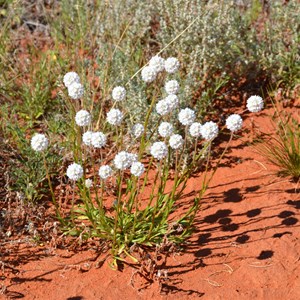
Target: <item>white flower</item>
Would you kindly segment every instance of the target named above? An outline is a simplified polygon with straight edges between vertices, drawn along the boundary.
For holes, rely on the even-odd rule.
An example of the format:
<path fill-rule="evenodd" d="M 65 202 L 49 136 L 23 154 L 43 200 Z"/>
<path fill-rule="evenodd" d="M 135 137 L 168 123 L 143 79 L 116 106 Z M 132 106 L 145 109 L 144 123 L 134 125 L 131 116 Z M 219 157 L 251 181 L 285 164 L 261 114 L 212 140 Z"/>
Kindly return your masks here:
<path fill-rule="evenodd" d="M 93 181 L 90 179 L 86 179 L 85 181 L 85 185 L 88 189 L 92 187 L 93 185 Z"/>
<path fill-rule="evenodd" d="M 133 126 L 131 131 L 134 137 L 136 138 L 140 137 L 143 134 L 144 130 L 144 126 L 142 124 L 138 123 Z"/>
<path fill-rule="evenodd" d="M 191 136 L 196 137 L 197 137 L 197 138 L 201 136 L 201 129 L 202 125 L 200 123 L 196 122 L 194 123 L 192 123 L 189 129 L 189 132 Z"/>
<path fill-rule="evenodd" d="M 258 112 L 262 110 L 264 106 L 264 102 L 262 98 L 259 96 L 254 95 L 249 98 L 248 97 L 247 103 L 247 107 L 250 112 Z"/>
<path fill-rule="evenodd" d="M 137 177 L 139 177 L 143 174 L 145 169 L 144 165 L 140 162 L 134 162 L 131 167 L 130 171 L 132 172 L 130 173 Z"/>
<path fill-rule="evenodd" d="M 114 164 L 117 169 L 123 170 L 129 168 L 131 166 L 133 157 L 127 152 L 125 151 L 121 151 L 115 156 L 114 160 Z"/>
<path fill-rule="evenodd" d="M 180 65 L 180 64 L 177 58 L 173 57 L 170 57 L 165 60 L 165 68 L 166 72 L 171 73 L 175 73 L 178 69 Z"/>
<path fill-rule="evenodd" d="M 143 68 L 141 72 L 142 80 L 148 83 L 149 83 L 155 80 L 156 76 L 156 74 L 157 74 L 155 69 L 154 68 L 150 66 L 147 66 Z"/>
<path fill-rule="evenodd" d="M 66 173 L 69 178 L 70 179 L 76 181 L 80 179 L 83 175 L 83 170 L 82 166 L 76 163 L 72 163 L 72 164 L 68 166 L 67 171 Z"/>
<path fill-rule="evenodd" d="M 92 134 L 92 138 L 91 142 L 93 147 L 97 148 L 101 148 L 105 146 L 106 144 L 107 139 L 105 135 L 101 132 L 93 132 Z"/>
<path fill-rule="evenodd" d="M 104 166 L 101 166 L 99 170 L 99 174 L 100 178 L 105 180 L 111 176 L 113 171 L 112 172 L 112 168 L 111 167 L 107 165 L 102 165 Z"/>
<path fill-rule="evenodd" d="M 169 106 L 170 111 L 171 111 L 178 107 L 179 105 L 179 101 L 177 96 L 175 95 L 169 95 L 164 99 Z"/>
<path fill-rule="evenodd" d="M 48 146 L 49 142 L 47 138 L 44 134 L 36 134 L 32 137 L 31 142 L 31 146 L 33 150 L 38 152 L 41 151 L 45 150 Z"/>
<path fill-rule="evenodd" d="M 92 131 L 89 131 L 85 132 L 82 136 L 82 140 L 85 145 L 90 146 L 92 145 L 93 133 Z"/>
<path fill-rule="evenodd" d="M 91 120 L 91 116 L 89 112 L 85 110 L 81 110 L 77 112 L 75 118 L 76 124 L 79 126 L 86 126 L 90 124 Z"/>
<path fill-rule="evenodd" d="M 111 124 L 112 125 L 120 125 L 123 119 L 123 113 L 118 109 L 111 109 L 107 114 L 107 122 Z"/>
<path fill-rule="evenodd" d="M 177 134 L 173 134 L 170 138 L 169 140 L 169 144 L 172 149 L 177 149 L 181 148 L 184 142 L 183 137 L 181 135 Z"/>
<path fill-rule="evenodd" d="M 68 93 L 71 98 L 75 100 L 79 99 L 83 96 L 84 92 L 84 90 L 83 85 L 77 82 L 73 82 L 72 84 L 68 86 Z"/>
<path fill-rule="evenodd" d="M 126 95 L 126 90 L 125 88 L 121 86 L 118 86 L 114 88 L 112 92 L 112 96 L 113 100 L 117 101 L 121 101 L 125 99 Z"/>
<path fill-rule="evenodd" d="M 76 82 L 76 83 L 80 83 L 80 79 L 79 75 L 75 72 L 70 72 L 66 73 L 63 79 L 64 84 L 67 88 L 72 84 Z"/>
<path fill-rule="evenodd" d="M 201 134 L 204 139 L 208 141 L 210 141 L 217 137 L 218 133 L 218 128 L 217 124 L 211 121 L 208 121 L 210 122 L 206 122 L 203 126 L 202 124 L 200 131 L 201 129 Z"/>
<path fill-rule="evenodd" d="M 226 120 L 226 125 L 229 130 L 233 132 L 240 130 L 242 127 L 243 121 L 240 115 L 236 114 L 231 114 Z"/>
<path fill-rule="evenodd" d="M 175 80 L 171 80 L 167 82 L 166 82 L 165 86 L 165 90 L 169 95 L 173 95 L 178 93 L 179 87 L 179 83 Z"/>
<path fill-rule="evenodd" d="M 153 68 L 154 69 L 156 73 L 163 71 L 165 67 L 164 64 L 165 64 L 165 60 L 161 57 L 157 55 L 153 57 L 152 57 L 149 62 L 149 66 Z"/>
<path fill-rule="evenodd" d="M 150 152 L 153 157 L 159 160 L 160 160 L 167 156 L 168 153 L 168 149 L 165 143 L 163 142 L 155 142 L 151 147 Z"/>
<path fill-rule="evenodd" d="M 158 130 L 159 134 L 163 137 L 167 137 L 171 135 L 173 132 L 173 125 L 167 122 L 162 122 L 159 126 Z"/>
<path fill-rule="evenodd" d="M 184 126 L 190 125 L 194 122 L 196 115 L 195 117 L 195 113 L 192 109 L 188 108 L 184 108 L 186 109 L 182 109 L 179 113 L 178 118 L 181 124 L 186 125 Z"/>
<path fill-rule="evenodd" d="M 164 99 L 162 100 L 160 100 L 156 105 L 156 111 L 159 115 L 163 116 L 169 113 L 170 111 L 171 113 L 171 108 L 167 101 Z"/>

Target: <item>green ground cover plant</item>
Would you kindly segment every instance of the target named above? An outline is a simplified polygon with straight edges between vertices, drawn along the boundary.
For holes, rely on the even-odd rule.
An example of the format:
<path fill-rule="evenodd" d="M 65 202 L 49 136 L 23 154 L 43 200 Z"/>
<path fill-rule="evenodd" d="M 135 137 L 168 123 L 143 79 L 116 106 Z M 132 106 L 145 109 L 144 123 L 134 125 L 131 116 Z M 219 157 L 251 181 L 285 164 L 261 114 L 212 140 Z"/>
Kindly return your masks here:
<path fill-rule="evenodd" d="M 240 106 L 243 95 L 263 94 L 266 87 L 273 86 L 275 90 L 294 91 L 299 84 L 299 7 L 296 0 L 283 3 L 277 0 L 265 5 L 260 1 L 179 0 L 165 1 L 93 1 L 87 0 L 21 1 L 0 1 L 0 69 L 1 137 L 14 153 L 14 158 L 9 165 L 10 178 L 9 191 L 22 196 L 23 202 L 42 206 L 51 197 L 64 232 L 82 237 L 99 237 L 110 241 L 115 256 L 119 257 L 135 243 L 154 245 L 167 236 L 170 240 L 181 241 L 189 235 L 200 201 L 210 179 L 205 177 L 198 195 L 186 214 L 170 221 L 187 180 L 196 169 L 205 173 L 209 170 L 215 132 L 227 125 L 228 130 L 236 132 L 230 124 L 239 124 L 240 120 L 235 114 L 226 125 L 230 112 L 225 111 L 230 107 Z M 277 160 L 289 170 L 296 169 L 299 138 L 292 122 L 283 121 L 279 126 L 281 145 L 286 152 L 293 150 L 287 159 L 277 155 Z M 40 139 L 43 151 L 32 149 L 29 142 L 36 133 L 43 134 Z M 130 165 L 123 169 L 115 161 L 121 152 L 125 162 L 133 159 Z M 261 109 L 261 101 L 256 95 L 249 110 L 255 112 Z M 98 133 L 92 140 L 98 141 L 98 145 L 84 143 L 88 132 Z M 98 177 L 102 164 L 107 175 L 114 169 L 114 179 Z M 148 205 L 140 207 L 142 195 L 147 189 Z M 149 70 L 149 64 L 158 68 L 163 61 L 165 72 Z M 194 120 L 185 124 L 178 115 L 185 109 L 182 115 Z M 213 138 L 200 131 L 205 123 Z M 65 75 L 78 84 L 70 88 Z M 167 183 L 173 179 L 173 189 L 166 191 Z M 153 188 L 148 191 L 149 177 L 154 181 Z M 67 188 L 58 197 L 56 188 Z M 164 156 L 153 155 L 152 146 Z M 65 172 L 74 163 L 69 177 Z M 172 111 L 168 111 L 171 102 L 175 105 Z M 141 137 L 133 133 L 142 129 Z M 68 209 L 61 209 L 65 200 Z M 172 132 L 170 137 L 161 132 Z M 161 57 L 152 60 L 158 52 Z M 134 162 L 136 169 L 130 171 Z M 69 75 L 72 70 L 78 74 Z"/>

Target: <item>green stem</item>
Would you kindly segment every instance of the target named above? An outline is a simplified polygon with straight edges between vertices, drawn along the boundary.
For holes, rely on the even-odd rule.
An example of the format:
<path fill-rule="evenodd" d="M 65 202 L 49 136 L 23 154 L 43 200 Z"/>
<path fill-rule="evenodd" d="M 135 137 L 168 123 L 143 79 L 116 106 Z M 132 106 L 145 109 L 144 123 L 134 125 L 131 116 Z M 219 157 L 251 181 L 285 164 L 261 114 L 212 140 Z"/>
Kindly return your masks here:
<path fill-rule="evenodd" d="M 61 216 L 58 205 L 56 201 L 56 200 L 52 184 L 49 172 L 48 166 L 46 160 L 45 154 L 43 151 L 42 156 L 43 154 L 43 159 L 44 167 L 46 171 L 46 175 L 48 182 L 48 183 L 50 190 L 53 204 L 54 204 L 56 212 L 57 218 L 58 218 L 60 222 L 64 223 L 63 218 Z"/>
<path fill-rule="evenodd" d="M 124 172 L 125 171 L 121 170 L 119 176 L 119 181 L 118 185 L 119 185 L 118 195 L 116 213 L 114 225 L 114 232 L 112 250 L 113 254 L 115 254 L 116 241 L 117 237 L 117 227 L 120 215 L 121 201 L 122 186 L 124 174 Z"/>

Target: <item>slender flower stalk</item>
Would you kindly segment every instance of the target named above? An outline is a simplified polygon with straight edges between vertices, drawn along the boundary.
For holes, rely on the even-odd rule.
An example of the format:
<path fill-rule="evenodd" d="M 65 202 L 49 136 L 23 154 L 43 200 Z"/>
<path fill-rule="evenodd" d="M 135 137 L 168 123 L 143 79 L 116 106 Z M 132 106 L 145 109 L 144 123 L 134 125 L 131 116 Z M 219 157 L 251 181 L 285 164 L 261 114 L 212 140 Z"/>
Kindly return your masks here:
<path fill-rule="evenodd" d="M 56 214 L 59 220 L 60 221 L 64 223 L 63 218 L 61 216 L 59 207 L 56 201 L 56 199 L 53 188 L 52 183 L 50 177 L 49 171 L 46 159 L 45 154 L 46 153 L 42 152 L 44 167 L 46 171 L 46 175 L 48 182 L 48 183 L 50 190 L 51 195 L 53 204 L 54 204 L 56 212 Z"/>

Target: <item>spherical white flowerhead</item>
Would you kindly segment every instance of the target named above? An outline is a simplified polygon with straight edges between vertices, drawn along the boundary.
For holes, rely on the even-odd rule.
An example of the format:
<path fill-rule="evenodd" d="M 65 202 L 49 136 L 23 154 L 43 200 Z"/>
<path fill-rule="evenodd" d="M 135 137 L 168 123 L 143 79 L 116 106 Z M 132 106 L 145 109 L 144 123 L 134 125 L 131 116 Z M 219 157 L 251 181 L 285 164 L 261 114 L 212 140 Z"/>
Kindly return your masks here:
<path fill-rule="evenodd" d="M 172 111 L 179 106 L 179 100 L 177 96 L 175 95 L 169 95 L 164 99 L 169 106 L 170 111 Z"/>
<path fill-rule="evenodd" d="M 188 108 L 184 108 L 186 109 L 182 109 L 179 113 L 178 118 L 181 124 L 185 125 L 186 126 L 190 125 L 194 122 L 196 115 L 195 117 L 195 113 L 192 109 Z"/>
<path fill-rule="evenodd" d="M 157 74 L 156 70 L 152 67 L 151 66 L 147 66 L 143 68 L 141 72 L 142 80 L 148 83 L 149 83 L 155 80 Z"/>
<path fill-rule="evenodd" d="M 142 124 L 138 123 L 136 124 L 135 124 L 132 128 L 131 132 L 134 137 L 137 138 L 141 136 L 143 134 L 144 130 L 144 126 Z"/>
<path fill-rule="evenodd" d="M 89 112 L 85 110 L 81 110 L 77 112 L 75 118 L 76 124 L 79 126 L 86 126 L 90 124 L 91 122 L 91 116 Z"/>
<path fill-rule="evenodd" d="M 171 81 L 167 81 L 165 85 L 165 91 L 170 95 L 174 95 L 178 93 L 179 89 L 179 82 L 178 84 L 177 80 L 169 80 Z"/>
<path fill-rule="evenodd" d="M 72 164 L 68 166 L 67 171 L 66 173 L 69 178 L 70 179 L 76 181 L 80 179 L 83 175 L 83 170 L 82 166 L 76 163 L 72 163 Z"/>
<path fill-rule="evenodd" d="M 116 168 L 120 170 L 124 170 L 130 167 L 132 163 L 132 158 L 129 154 L 129 153 L 125 151 L 121 151 L 115 156 L 114 160 L 114 164 Z"/>
<path fill-rule="evenodd" d="M 105 146 L 106 144 L 107 138 L 104 133 L 100 132 L 93 132 L 92 134 L 92 138 L 91 142 L 93 147 L 97 148 L 101 148 Z"/>
<path fill-rule="evenodd" d="M 171 108 L 167 101 L 164 99 L 162 100 L 160 100 L 156 105 L 156 111 L 159 115 L 163 116 L 166 115 L 171 112 Z"/>
<path fill-rule="evenodd" d="M 197 137 L 197 138 L 201 136 L 201 129 L 202 125 L 200 123 L 196 122 L 195 122 L 193 123 L 192 123 L 189 129 L 189 132 L 191 136 L 196 137 Z"/>
<path fill-rule="evenodd" d="M 233 132 L 235 132 L 241 129 L 242 127 L 243 121 L 240 115 L 236 114 L 231 114 L 226 120 L 226 125 L 229 130 Z"/>
<path fill-rule="evenodd" d="M 165 60 L 161 57 L 157 55 L 153 57 L 152 57 L 149 62 L 149 66 L 153 68 L 154 69 L 156 73 L 161 72 L 164 70 L 165 66 Z"/>
<path fill-rule="evenodd" d="M 124 100 L 126 96 L 126 90 L 125 88 L 121 86 L 118 86 L 114 88 L 112 92 L 112 96 L 113 100 L 118 101 L 116 102 Z"/>
<path fill-rule="evenodd" d="M 145 169 L 144 165 L 140 162 L 134 162 L 131 167 L 130 171 L 134 176 L 139 177 L 143 174 Z"/>
<path fill-rule="evenodd" d="M 49 142 L 47 138 L 44 134 L 36 134 L 32 137 L 31 142 L 31 146 L 33 150 L 38 152 L 43 151 L 48 147 Z"/>
<path fill-rule="evenodd" d="M 247 107 L 250 112 L 258 112 L 262 110 L 264 106 L 264 102 L 262 98 L 259 96 L 254 95 L 249 98 L 248 97 L 247 103 Z"/>
<path fill-rule="evenodd" d="M 211 121 L 207 122 L 201 126 L 201 134 L 204 139 L 208 141 L 210 141 L 217 137 L 219 129 L 217 124 Z"/>
<path fill-rule="evenodd" d="M 165 60 L 165 68 L 166 72 L 170 73 L 174 73 L 179 69 L 180 65 L 180 64 L 177 58 L 173 57 L 170 57 Z"/>
<path fill-rule="evenodd" d="M 159 131 L 160 136 L 165 137 L 171 136 L 171 135 L 173 132 L 173 125 L 171 123 L 167 122 L 163 122 L 159 125 L 158 129 L 158 133 Z"/>
<path fill-rule="evenodd" d="M 165 143 L 163 142 L 155 142 L 151 147 L 150 152 L 153 157 L 159 160 L 160 160 L 166 157 L 168 153 L 168 149 Z"/>
<path fill-rule="evenodd" d="M 76 83 L 80 83 L 80 79 L 79 75 L 75 72 L 70 72 L 66 73 L 63 79 L 64 84 L 67 88 L 72 84 L 76 82 Z"/>
<path fill-rule="evenodd" d="M 173 136 L 172 134 L 169 140 L 169 144 L 171 148 L 176 150 L 182 147 L 184 143 L 183 137 L 181 135 L 177 134 L 173 134 Z"/>
<path fill-rule="evenodd" d="M 71 98 L 75 100 L 82 98 L 82 97 L 84 93 L 84 89 L 83 85 L 77 82 L 73 82 L 69 87 L 68 85 L 68 93 Z"/>
<path fill-rule="evenodd" d="M 83 143 L 88 146 L 92 146 L 93 134 L 93 132 L 92 131 L 88 131 L 84 133 L 83 132 L 82 139 Z"/>
<path fill-rule="evenodd" d="M 86 179 L 85 182 L 85 187 L 89 189 L 93 186 L 93 181 L 90 179 Z"/>
<path fill-rule="evenodd" d="M 107 165 L 104 165 L 100 167 L 99 171 L 99 175 L 101 179 L 105 180 L 111 176 L 112 176 L 112 174 L 113 172 L 111 167 Z"/>
<path fill-rule="evenodd" d="M 123 113 L 118 109 L 111 109 L 107 114 L 107 122 L 111 124 L 112 125 L 120 125 L 123 119 Z"/>

